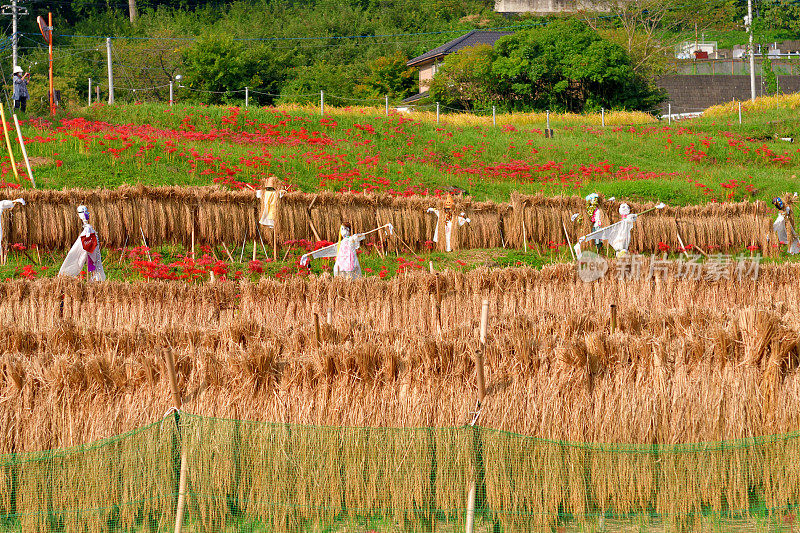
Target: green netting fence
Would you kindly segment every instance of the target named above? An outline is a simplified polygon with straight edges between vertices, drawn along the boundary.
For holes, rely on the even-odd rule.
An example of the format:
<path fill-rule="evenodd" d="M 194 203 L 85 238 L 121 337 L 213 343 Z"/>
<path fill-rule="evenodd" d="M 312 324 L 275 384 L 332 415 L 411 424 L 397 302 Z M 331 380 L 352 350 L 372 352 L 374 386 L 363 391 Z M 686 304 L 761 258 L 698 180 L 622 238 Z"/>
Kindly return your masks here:
<path fill-rule="evenodd" d="M 208 418 L 181 412 L 131 432 L 80 447 L 0 456 L 0 532 L 173 531 L 176 516 L 182 449 L 186 458 L 186 506 L 183 531 L 336 532 L 464 531 L 468 489 L 473 482 L 477 488 L 475 531 L 793 531 L 796 508 L 800 498 L 800 434 L 687 445 L 596 445 L 552 441 L 477 427 L 407 428 L 322 427 Z"/>

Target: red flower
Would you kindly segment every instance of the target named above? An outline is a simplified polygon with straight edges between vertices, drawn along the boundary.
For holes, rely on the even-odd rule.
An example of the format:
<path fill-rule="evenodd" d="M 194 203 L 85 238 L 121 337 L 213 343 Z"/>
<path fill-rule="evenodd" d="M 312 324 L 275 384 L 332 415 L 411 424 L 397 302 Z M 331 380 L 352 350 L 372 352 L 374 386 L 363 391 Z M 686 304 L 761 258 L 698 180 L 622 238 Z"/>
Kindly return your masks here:
<path fill-rule="evenodd" d="M 249 262 L 248 268 L 251 273 L 255 273 L 260 274 L 264 272 L 264 265 L 262 261 L 258 260 L 253 260 Z"/>
<path fill-rule="evenodd" d="M 670 246 L 663 242 L 659 242 L 658 245 L 658 247 L 659 251 L 663 252 L 667 252 L 670 250 Z"/>

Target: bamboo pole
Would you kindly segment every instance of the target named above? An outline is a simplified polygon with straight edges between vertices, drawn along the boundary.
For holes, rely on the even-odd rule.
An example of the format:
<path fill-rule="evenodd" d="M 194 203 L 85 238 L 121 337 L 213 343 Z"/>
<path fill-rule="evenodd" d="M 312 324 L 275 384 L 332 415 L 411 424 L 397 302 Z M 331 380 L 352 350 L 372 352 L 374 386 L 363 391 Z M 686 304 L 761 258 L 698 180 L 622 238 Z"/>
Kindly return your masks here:
<path fill-rule="evenodd" d="M 9 136 L 8 131 L 8 127 L 7 122 L 5 116 L 5 112 L 0 105 L 0 118 L 2 118 L 2 124 L 5 141 L 8 152 L 11 165 L 15 178 L 17 183 L 19 183 L 19 175 Z"/>
<path fill-rule="evenodd" d="M 35 190 L 36 185 L 29 159 L 22 134 L 20 125 L 16 114 L 14 113 L 12 116 L 14 121 L 22 154 L 25 162 L 28 175 L 31 181 L 32 186 Z"/>
<path fill-rule="evenodd" d="M 185 439 L 181 435 L 181 456 L 178 495 L 174 533 L 181 533 L 186 497 L 187 467 L 187 448 L 185 443 Z M 177 377 L 172 351 L 165 348 L 163 354 L 168 373 L 173 402 L 173 407 L 179 411 L 182 406 L 182 401 L 177 382 Z"/>
<path fill-rule="evenodd" d="M 326 322 L 328 325 L 332 325 L 333 319 L 333 311 L 332 307 L 328 307 L 327 309 L 327 313 Z"/>
<path fill-rule="evenodd" d="M 256 260 L 257 248 L 257 244 L 255 240 L 253 240 L 253 247 L 252 260 L 254 261 Z"/>
<path fill-rule="evenodd" d="M 523 217 L 522 224 L 523 238 L 524 250 L 527 254 L 528 250 L 527 235 L 525 222 Z M 523 216 L 524 214 L 524 207 L 523 209 Z"/>
<path fill-rule="evenodd" d="M 232 263 L 234 263 L 235 262 L 233 257 L 226 244 L 226 243 L 223 242 L 222 244 L 224 250 Z"/>
<path fill-rule="evenodd" d="M 277 232 L 277 228 L 273 226 L 273 253 L 274 261 L 277 262 L 278 260 L 278 247 Z"/>
<path fill-rule="evenodd" d="M 192 212 L 192 219 L 191 240 L 191 256 L 193 260 L 195 257 L 195 220 L 194 209 Z"/>

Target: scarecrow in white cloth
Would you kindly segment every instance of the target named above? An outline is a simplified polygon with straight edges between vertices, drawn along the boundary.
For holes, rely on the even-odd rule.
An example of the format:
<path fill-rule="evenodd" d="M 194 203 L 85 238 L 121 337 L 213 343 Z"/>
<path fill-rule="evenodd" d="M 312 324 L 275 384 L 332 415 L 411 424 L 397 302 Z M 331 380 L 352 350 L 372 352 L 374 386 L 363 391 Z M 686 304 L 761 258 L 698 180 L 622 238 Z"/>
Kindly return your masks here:
<path fill-rule="evenodd" d="M 452 240 L 454 200 L 452 196 L 448 195 L 445 201 L 444 208 L 444 217 L 443 221 L 440 211 L 432 207 L 427 209 L 427 213 L 433 213 L 437 218 L 437 224 L 432 241 L 439 244 L 439 227 L 443 225 L 443 229 L 445 234 L 445 251 L 452 252 L 451 239 Z M 462 227 L 466 224 L 470 223 L 470 219 L 466 217 L 465 213 L 462 211 L 458 217 L 458 227 Z"/>
<path fill-rule="evenodd" d="M 599 204 L 600 204 L 600 199 L 598 193 L 591 193 L 585 197 L 587 211 L 592 225 L 592 233 L 589 235 L 593 235 L 603 228 L 605 220 L 605 215 Z M 602 238 L 595 237 L 594 240 L 596 248 L 598 253 L 601 253 L 603 248 Z"/>
<path fill-rule="evenodd" d="M 83 230 L 68 253 L 60 269 L 59 275 L 77 277 L 85 265 L 87 265 L 88 281 L 104 281 L 106 277 L 103 267 L 100 249 L 97 234 L 89 222 L 90 213 L 86 206 L 80 205 L 77 209 L 77 213 L 83 224 Z"/>
<path fill-rule="evenodd" d="M 4 200 L 0 201 L 0 246 L 2 246 L 3 238 L 4 234 L 2 222 L 1 221 L 2 213 L 8 210 L 12 210 L 18 204 L 25 206 L 26 204 L 25 199 L 20 198 L 13 200 Z"/>
<path fill-rule="evenodd" d="M 363 276 L 356 252 L 367 235 L 384 228 L 392 235 L 394 227 L 388 223 L 380 227 L 365 233 L 353 235 L 351 225 L 345 221 L 340 227 L 339 242 L 333 244 L 302 256 L 299 263 L 303 266 L 307 266 L 311 258 L 335 258 L 333 273 L 334 277 L 341 277 L 349 279 L 356 279 Z"/>
<path fill-rule="evenodd" d="M 261 208 L 259 222 L 260 224 L 271 228 L 275 228 L 277 217 L 278 200 L 285 194 L 284 190 L 276 191 L 277 179 L 275 176 L 270 176 L 266 182 L 265 188 L 257 191 L 256 194 L 257 198 L 261 200 Z"/>
<path fill-rule="evenodd" d="M 638 214 L 631 213 L 628 203 L 622 203 L 619 208 L 619 212 L 621 216 L 621 220 L 615 223 L 592 232 L 587 235 L 580 237 L 574 248 L 577 258 L 580 259 L 581 255 L 581 244 L 590 239 L 594 239 L 596 243 L 601 242 L 605 240 L 616 252 L 616 257 L 623 257 L 628 254 L 628 248 L 630 244 L 631 232 L 634 224 L 638 217 L 655 209 L 663 209 L 666 204 L 660 203 L 653 208 Z"/>
<path fill-rule="evenodd" d="M 800 240 L 797 236 L 793 226 L 793 219 L 791 206 L 780 197 L 777 197 L 772 200 L 772 204 L 780 211 L 773 225 L 773 230 L 777 233 L 778 239 L 780 244 L 789 244 L 788 253 L 793 255 L 800 253 Z"/>

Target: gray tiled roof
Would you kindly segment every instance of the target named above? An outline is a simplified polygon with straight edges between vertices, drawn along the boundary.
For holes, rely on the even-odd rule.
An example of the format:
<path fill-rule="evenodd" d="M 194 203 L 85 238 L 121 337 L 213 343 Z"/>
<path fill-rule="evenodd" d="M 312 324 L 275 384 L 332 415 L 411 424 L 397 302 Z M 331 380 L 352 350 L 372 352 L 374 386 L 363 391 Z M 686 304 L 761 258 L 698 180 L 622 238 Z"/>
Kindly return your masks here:
<path fill-rule="evenodd" d="M 492 31 L 472 30 L 472 31 L 408 61 L 406 66 L 414 66 L 432 60 L 436 59 L 465 48 L 482 44 L 494 45 L 495 41 L 504 36 L 514 33 L 510 31 Z"/>

